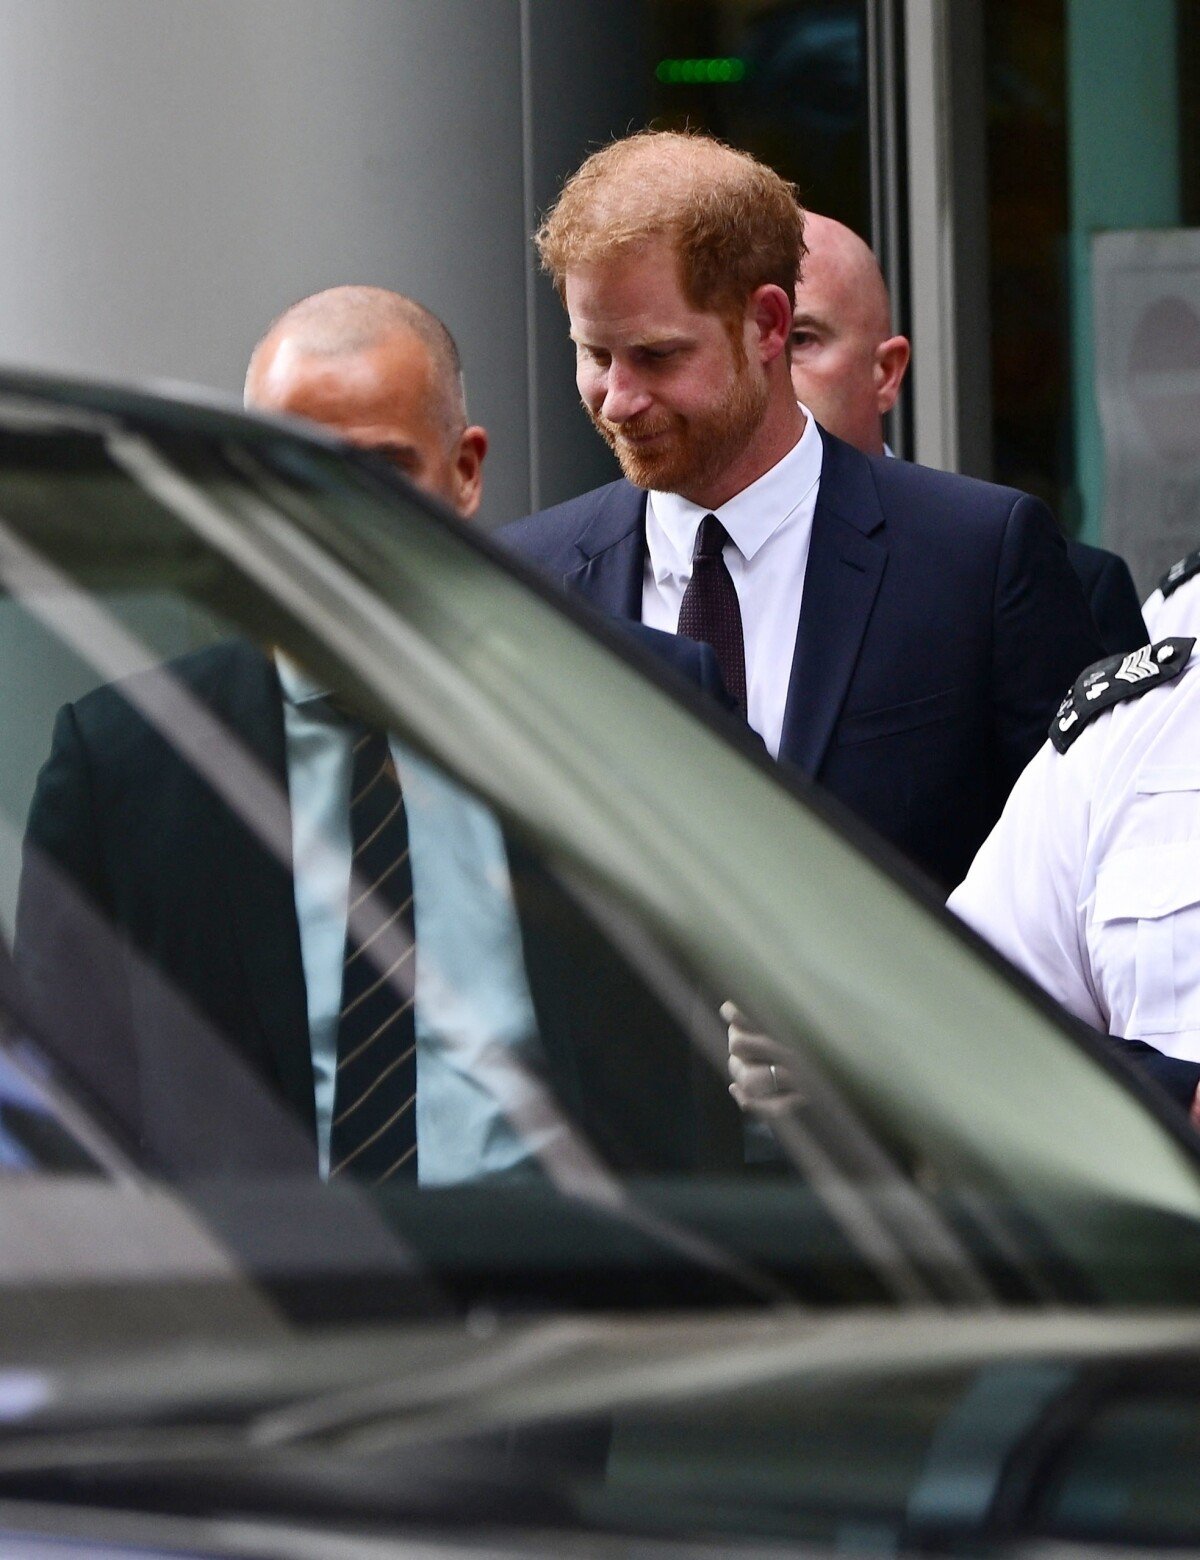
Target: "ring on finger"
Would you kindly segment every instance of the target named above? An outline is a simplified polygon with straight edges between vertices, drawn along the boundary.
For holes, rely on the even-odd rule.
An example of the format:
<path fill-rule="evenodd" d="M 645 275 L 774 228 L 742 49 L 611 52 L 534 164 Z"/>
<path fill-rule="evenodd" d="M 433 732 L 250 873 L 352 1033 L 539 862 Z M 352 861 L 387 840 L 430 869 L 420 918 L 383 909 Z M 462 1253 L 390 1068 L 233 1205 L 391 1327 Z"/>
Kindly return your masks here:
<path fill-rule="evenodd" d="M 768 1064 L 773 1086 L 773 1091 L 776 1095 L 782 1092 L 778 1077 L 777 1067 L 775 1063 Z"/>

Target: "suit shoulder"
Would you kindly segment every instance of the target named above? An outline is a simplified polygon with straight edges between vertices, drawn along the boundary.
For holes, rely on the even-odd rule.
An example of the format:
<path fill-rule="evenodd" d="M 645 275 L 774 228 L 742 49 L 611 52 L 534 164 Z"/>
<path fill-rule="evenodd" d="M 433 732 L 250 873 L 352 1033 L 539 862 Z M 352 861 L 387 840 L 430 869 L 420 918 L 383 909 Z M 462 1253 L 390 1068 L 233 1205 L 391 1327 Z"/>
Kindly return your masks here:
<path fill-rule="evenodd" d="M 1010 523 L 1019 518 L 1022 533 L 1061 535 L 1052 514 L 1041 500 L 1014 488 L 885 457 L 864 457 L 869 463 L 872 480 L 885 523 L 895 537 L 909 537 L 922 545 L 936 544 L 948 557 L 972 558 L 981 565 L 1014 535 Z"/>
<path fill-rule="evenodd" d="M 629 486 L 624 481 L 618 480 L 502 526 L 496 533 L 496 538 L 502 545 L 519 554 L 541 559 L 572 546 L 576 538 L 610 498 L 622 494 Z"/>
<path fill-rule="evenodd" d="M 111 740 L 118 732 L 127 736 L 136 730 L 149 731 L 138 712 L 141 696 L 155 680 L 168 676 L 206 704 L 219 707 L 229 690 L 251 678 L 265 678 L 271 665 L 264 653 L 248 641 L 232 639 L 188 653 L 122 679 L 98 687 L 67 706 L 83 736 L 99 740 Z"/>
<path fill-rule="evenodd" d="M 1104 574 L 1124 566 L 1117 555 L 1067 536 L 1066 541 L 1068 557 L 1074 569 L 1086 587 L 1099 581 Z"/>
<path fill-rule="evenodd" d="M 886 457 L 868 457 L 881 495 L 968 512 L 1006 514 L 1023 501 L 1045 510 L 1041 500 L 1018 489 L 972 477 Z"/>
<path fill-rule="evenodd" d="M 1174 592 L 1200 572 L 1200 549 L 1197 549 L 1176 562 L 1164 574 L 1158 582 L 1158 588 L 1164 601 L 1170 597 Z"/>

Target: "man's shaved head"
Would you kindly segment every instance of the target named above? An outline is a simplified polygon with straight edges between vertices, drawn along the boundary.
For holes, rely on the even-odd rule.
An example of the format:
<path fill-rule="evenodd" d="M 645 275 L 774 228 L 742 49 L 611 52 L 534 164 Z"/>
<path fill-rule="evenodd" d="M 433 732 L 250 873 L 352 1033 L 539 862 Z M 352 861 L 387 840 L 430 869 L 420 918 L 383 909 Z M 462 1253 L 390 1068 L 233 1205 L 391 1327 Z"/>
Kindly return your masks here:
<path fill-rule="evenodd" d="M 435 315 L 411 299 L 375 286 L 340 286 L 307 297 L 280 314 L 254 349 L 245 380 L 245 404 L 256 409 L 304 418 L 328 428 L 357 447 L 384 455 L 418 486 L 467 516 L 475 514 L 481 495 L 481 469 L 488 442 L 484 429 L 467 425 L 459 355 L 449 331 Z"/>
<path fill-rule="evenodd" d="M 880 266 L 873 252 L 861 237 L 842 223 L 815 212 L 808 212 L 806 225 L 807 253 L 801 271 L 801 289 L 820 290 L 826 296 L 837 295 L 839 313 L 848 318 L 853 317 L 864 330 L 882 339 L 891 333 L 890 300 Z"/>
<path fill-rule="evenodd" d="M 438 411 L 450 436 L 460 433 L 467 421 L 460 356 L 453 336 L 439 318 L 415 300 L 380 287 L 346 284 L 313 294 L 290 306 L 274 320 L 252 352 L 245 383 L 245 399 L 249 405 L 261 404 L 257 394 L 268 360 L 285 340 L 292 354 L 330 358 L 353 356 L 376 348 L 389 337 L 400 333 L 416 338 L 427 351 L 433 371 L 431 384 L 440 401 Z"/>
<path fill-rule="evenodd" d="M 882 418 L 895 402 L 909 359 L 908 339 L 892 334 L 888 293 L 878 262 L 865 242 L 844 224 L 810 210 L 805 220 L 806 253 L 797 290 L 792 339 L 791 374 L 796 394 L 829 432 L 874 455 L 883 451 Z"/>

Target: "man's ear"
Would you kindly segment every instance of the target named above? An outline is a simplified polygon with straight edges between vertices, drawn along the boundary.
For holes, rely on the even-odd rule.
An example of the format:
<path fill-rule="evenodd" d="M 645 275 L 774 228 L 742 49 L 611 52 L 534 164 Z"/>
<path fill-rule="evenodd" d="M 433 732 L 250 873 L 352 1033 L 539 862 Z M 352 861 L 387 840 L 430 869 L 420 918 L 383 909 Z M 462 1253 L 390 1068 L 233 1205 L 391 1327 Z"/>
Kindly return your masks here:
<path fill-rule="evenodd" d="M 472 518 L 478 510 L 483 491 L 482 468 L 488 447 L 488 435 L 482 426 L 470 425 L 459 437 L 454 466 L 456 497 L 456 508 L 463 518 Z"/>
<path fill-rule="evenodd" d="M 881 416 L 891 410 L 896 400 L 910 360 L 911 350 L 909 340 L 901 334 L 885 339 L 876 349 L 875 355 L 874 374 L 877 406 Z"/>
<path fill-rule="evenodd" d="M 755 350 L 759 359 L 765 366 L 785 352 L 791 335 L 794 307 L 793 301 L 781 287 L 773 284 L 763 284 L 752 293 L 747 306 L 747 323 L 751 326 Z"/>

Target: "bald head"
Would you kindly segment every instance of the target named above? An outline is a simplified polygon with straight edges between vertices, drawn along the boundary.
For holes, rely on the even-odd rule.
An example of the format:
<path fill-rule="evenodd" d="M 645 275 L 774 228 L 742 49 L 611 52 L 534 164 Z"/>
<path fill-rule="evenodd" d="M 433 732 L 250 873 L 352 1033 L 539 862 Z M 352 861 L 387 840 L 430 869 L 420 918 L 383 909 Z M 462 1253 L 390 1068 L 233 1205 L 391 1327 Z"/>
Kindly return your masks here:
<path fill-rule="evenodd" d="M 791 374 L 796 395 L 830 432 L 870 454 L 883 453 L 882 418 L 896 400 L 911 354 L 907 338 L 892 334 L 887 289 L 877 261 L 863 240 L 840 222 L 809 211 L 805 225 L 806 254 L 797 291 L 792 340 Z"/>
<path fill-rule="evenodd" d="M 255 409 L 301 417 L 318 423 L 359 447 L 386 455 L 416 484 L 466 515 L 475 513 L 481 494 L 481 466 L 488 442 L 483 428 L 467 426 L 459 354 L 449 331 L 435 315 L 411 299 L 375 286 L 342 286 L 317 293 L 293 305 L 275 320 L 252 353 L 245 383 L 245 403 Z"/>
<path fill-rule="evenodd" d="M 367 286 L 339 286 L 308 296 L 288 308 L 271 324 L 251 355 L 245 383 L 246 404 L 263 408 L 262 396 L 271 394 L 268 381 L 280 358 L 299 356 L 330 359 L 346 358 L 374 350 L 396 336 L 413 338 L 423 346 L 431 364 L 430 388 L 438 401 L 437 411 L 450 435 L 460 432 L 466 421 L 461 364 L 456 344 L 444 324 L 433 313 L 414 300 L 382 288 Z"/>

